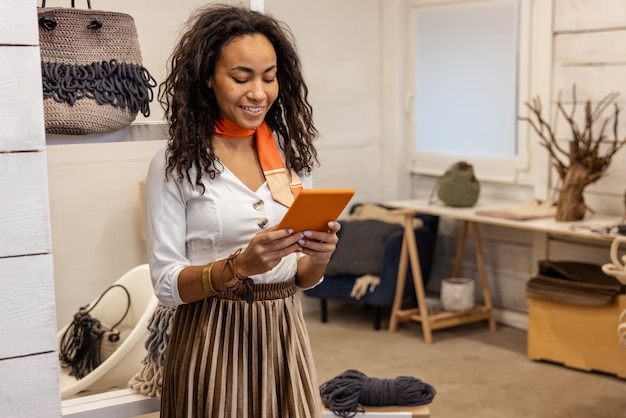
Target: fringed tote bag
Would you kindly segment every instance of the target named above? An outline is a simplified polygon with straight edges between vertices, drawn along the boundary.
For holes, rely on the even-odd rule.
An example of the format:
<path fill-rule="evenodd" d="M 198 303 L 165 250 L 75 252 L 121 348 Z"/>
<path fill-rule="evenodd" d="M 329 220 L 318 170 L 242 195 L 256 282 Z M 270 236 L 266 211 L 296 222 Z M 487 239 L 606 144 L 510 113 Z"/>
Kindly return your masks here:
<path fill-rule="evenodd" d="M 152 90 L 156 85 L 156 81 L 142 65 L 142 58 L 134 20 L 129 14 L 91 9 L 91 1 L 87 1 L 88 9 L 77 9 L 73 0 L 70 7 L 45 7 L 45 0 L 42 0 L 42 7 L 38 8 L 39 35 L 44 103 L 45 128 L 48 133 L 72 135 L 80 135 L 111 132 L 123 129 L 132 123 L 140 111 L 146 118 L 149 114 L 149 103 L 153 98 Z"/>
<path fill-rule="evenodd" d="M 81 307 L 63 334 L 59 344 L 59 359 L 62 367 L 69 369 L 69 374 L 79 379 L 87 375 L 112 355 L 119 346 L 121 341 L 120 331 L 116 328 L 124 321 L 130 309 L 131 299 L 128 290 L 120 284 L 115 284 L 107 288 L 93 304 Z M 110 327 L 103 323 L 97 318 L 93 317 L 90 313 L 108 292 L 115 288 L 121 288 L 127 296 L 127 303 L 124 313 L 119 321 Z"/>

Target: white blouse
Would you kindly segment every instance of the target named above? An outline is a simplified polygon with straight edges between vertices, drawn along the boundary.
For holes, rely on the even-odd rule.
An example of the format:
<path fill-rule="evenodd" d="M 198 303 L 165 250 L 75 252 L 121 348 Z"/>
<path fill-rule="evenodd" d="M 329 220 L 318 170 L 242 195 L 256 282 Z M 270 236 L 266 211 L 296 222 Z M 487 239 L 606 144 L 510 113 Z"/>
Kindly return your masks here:
<path fill-rule="evenodd" d="M 178 289 L 178 275 L 183 268 L 193 265 L 202 265 L 225 258 L 240 248 L 244 249 L 255 234 L 278 223 L 288 208 L 273 200 L 266 182 L 256 191 L 252 191 L 225 167 L 217 178 L 211 179 L 204 174 L 202 180 L 206 188 L 204 194 L 186 180 L 178 182 L 175 173 L 171 173 L 165 182 L 165 149 L 161 149 L 153 158 L 148 171 L 145 190 L 147 249 L 152 281 L 156 296 L 164 305 L 171 306 L 183 304 Z M 267 283 L 284 281 L 295 276 L 298 258 L 302 257 L 302 253 L 294 253 L 283 258 L 279 264 L 268 272 L 251 276 L 255 283 Z M 301 179 L 304 188 L 312 188 L 312 177 L 306 176 Z M 195 169 L 190 171 L 191 179 L 195 181 Z"/>

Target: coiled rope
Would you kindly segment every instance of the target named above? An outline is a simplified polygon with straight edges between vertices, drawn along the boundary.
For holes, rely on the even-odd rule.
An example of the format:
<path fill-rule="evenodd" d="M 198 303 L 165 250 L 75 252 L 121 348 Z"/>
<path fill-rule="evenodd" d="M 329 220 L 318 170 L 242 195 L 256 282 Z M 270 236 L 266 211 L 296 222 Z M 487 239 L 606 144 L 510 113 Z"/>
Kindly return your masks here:
<path fill-rule="evenodd" d="M 338 416 L 347 418 L 353 417 L 358 413 L 365 412 L 364 406 L 387 406 L 391 405 L 406 406 L 416 406 L 431 403 L 436 393 L 435 389 L 430 385 L 414 377 L 401 376 L 394 379 L 385 379 L 371 378 L 356 370 L 348 370 L 338 376 L 326 382 L 320 386 L 320 392 L 324 406 Z"/>

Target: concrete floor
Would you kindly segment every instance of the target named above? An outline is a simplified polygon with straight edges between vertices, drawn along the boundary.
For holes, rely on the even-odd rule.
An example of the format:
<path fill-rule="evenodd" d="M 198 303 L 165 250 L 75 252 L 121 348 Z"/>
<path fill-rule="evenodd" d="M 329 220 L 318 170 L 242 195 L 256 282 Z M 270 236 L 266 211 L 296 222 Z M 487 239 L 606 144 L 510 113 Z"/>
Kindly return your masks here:
<path fill-rule="evenodd" d="M 322 325 L 316 305 L 307 302 L 305 312 L 320 384 L 350 369 L 361 371 L 370 377 L 390 379 L 400 376 L 413 376 L 433 386 L 438 391 L 430 408 L 431 418 L 613 418 L 626 417 L 626 381 L 610 375 L 573 370 L 556 364 L 531 360 L 526 357 L 526 332 L 499 325 L 497 333 L 490 333 L 485 322 L 442 330 L 434 331 L 432 346 L 424 345 L 420 325 L 414 322 L 401 324 L 397 332 L 391 333 L 385 329 L 377 331 L 373 330 L 373 312 L 357 305 L 333 301 L 329 302 L 329 322 Z"/>

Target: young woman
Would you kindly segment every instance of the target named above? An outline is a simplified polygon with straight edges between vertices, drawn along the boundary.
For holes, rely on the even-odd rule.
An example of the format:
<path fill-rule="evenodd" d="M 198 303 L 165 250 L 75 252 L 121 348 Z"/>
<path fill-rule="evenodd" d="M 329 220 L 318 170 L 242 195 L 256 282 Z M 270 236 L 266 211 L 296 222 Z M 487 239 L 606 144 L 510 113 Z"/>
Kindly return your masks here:
<path fill-rule="evenodd" d="M 146 187 L 148 254 L 155 293 L 163 304 L 176 307 L 163 372 L 161 417 L 321 417 L 321 403 L 315 370 L 297 289 L 317 285 L 337 243 L 338 222 L 330 222 L 327 231 L 295 231 L 274 228 L 300 190 L 311 186 L 311 171 L 318 158 L 313 143 L 317 135 L 293 38 L 287 27 L 272 17 L 241 7 L 213 4 L 195 13 L 172 55 L 169 73 L 158 94 L 169 123 L 169 138 L 166 149 L 156 155 L 149 168 Z"/>

